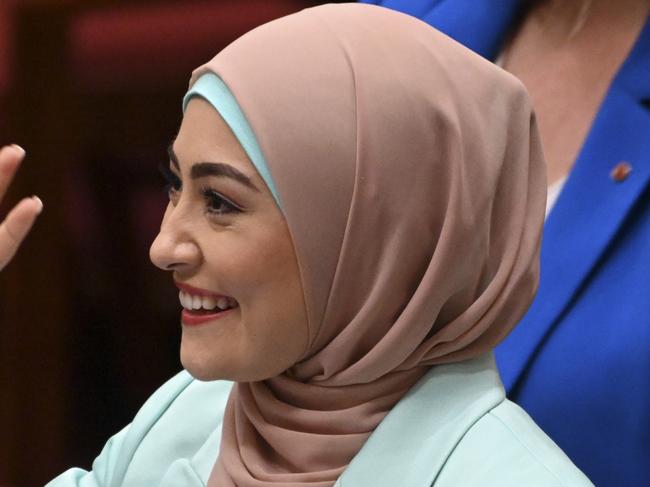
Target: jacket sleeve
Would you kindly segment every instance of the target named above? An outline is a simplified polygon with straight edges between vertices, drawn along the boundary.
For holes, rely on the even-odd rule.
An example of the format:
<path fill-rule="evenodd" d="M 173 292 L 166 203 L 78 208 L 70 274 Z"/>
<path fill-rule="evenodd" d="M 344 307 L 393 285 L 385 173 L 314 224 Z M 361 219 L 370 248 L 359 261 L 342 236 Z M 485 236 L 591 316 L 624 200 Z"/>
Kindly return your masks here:
<path fill-rule="evenodd" d="M 109 439 L 98 457 L 94 460 L 91 471 L 87 471 L 80 468 L 72 468 L 63 473 L 48 483 L 45 487 L 104 487 L 108 486 L 123 444 L 124 439 L 127 435 L 130 425 L 129 425 Z"/>

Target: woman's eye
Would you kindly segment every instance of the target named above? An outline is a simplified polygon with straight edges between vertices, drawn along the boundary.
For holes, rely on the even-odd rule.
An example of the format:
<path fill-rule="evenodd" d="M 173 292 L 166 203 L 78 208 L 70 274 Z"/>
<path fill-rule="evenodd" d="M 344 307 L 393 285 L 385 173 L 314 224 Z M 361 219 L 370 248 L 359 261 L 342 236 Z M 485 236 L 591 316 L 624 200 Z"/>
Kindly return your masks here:
<path fill-rule="evenodd" d="M 206 210 L 209 214 L 216 215 L 222 215 L 240 212 L 243 210 L 222 196 L 218 193 L 210 188 L 204 188 L 201 190 L 206 202 Z"/>
<path fill-rule="evenodd" d="M 181 190 L 182 186 L 181 180 L 173 173 L 169 167 L 161 163 L 158 168 L 166 183 L 164 186 L 165 193 L 169 196 L 170 200 L 172 199 L 177 192 Z"/>
<path fill-rule="evenodd" d="M 202 187 L 200 192 L 204 199 L 206 204 L 206 212 L 212 216 L 221 216 L 244 211 L 241 208 L 211 188 L 209 187 Z M 158 168 L 165 181 L 164 189 L 171 202 L 175 205 L 182 187 L 182 183 L 179 177 L 165 164 L 161 163 Z"/>

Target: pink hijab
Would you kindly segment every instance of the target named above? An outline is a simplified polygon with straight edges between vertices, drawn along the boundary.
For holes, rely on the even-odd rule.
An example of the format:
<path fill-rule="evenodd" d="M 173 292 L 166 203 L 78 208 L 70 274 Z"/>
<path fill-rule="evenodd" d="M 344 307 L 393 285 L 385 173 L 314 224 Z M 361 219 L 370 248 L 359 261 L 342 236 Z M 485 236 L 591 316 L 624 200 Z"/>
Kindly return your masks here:
<path fill-rule="evenodd" d="M 280 196 L 300 268 L 308 317 L 310 344 L 303 358 L 283 374 L 261 382 L 235 384 L 225 412 L 221 449 L 208 485 L 223 487 L 331 487 L 382 419 L 431 365 L 471 358 L 493 349 L 527 310 L 537 288 L 539 248 L 546 196 L 545 168 L 530 101 L 520 81 L 415 18 L 380 7 L 356 4 L 318 6 L 271 22 L 242 36 L 193 73 L 190 87 L 206 70 L 216 73 L 232 91 L 257 137 Z"/>

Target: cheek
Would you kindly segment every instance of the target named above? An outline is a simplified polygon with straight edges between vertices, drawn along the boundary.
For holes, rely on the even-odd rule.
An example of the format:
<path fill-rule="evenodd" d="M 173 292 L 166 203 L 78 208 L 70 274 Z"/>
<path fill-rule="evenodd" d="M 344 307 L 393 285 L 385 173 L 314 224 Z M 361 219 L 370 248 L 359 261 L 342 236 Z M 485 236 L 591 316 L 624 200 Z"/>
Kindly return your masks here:
<path fill-rule="evenodd" d="M 212 280 L 215 288 L 237 299 L 241 308 L 227 326 L 218 326 L 184 331 L 181 354 L 183 363 L 192 373 L 203 377 L 250 381 L 266 379 L 281 373 L 296 363 L 304 353 L 308 339 L 308 327 L 299 272 L 289 234 L 285 227 L 264 229 L 263 223 L 246 228 L 212 234 L 203 244 L 205 277 Z"/>
<path fill-rule="evenodd" d="M 256 348 L 261 348 L 273 354 L 288 367 L 304 352 L 308 334 L 307 320 L 303 297 L 303 290 L 293 248 L 287 231 L 265 236 L 266 238 L 240 245 L 227 264 L 228 273 L 231 278 L 233 295 L 239 300 L 245 325 L 252 341 L 256 342 Z"/>
<path fill-rule="evenodd" d="M 247 299 L 275 299 L 286 300 L 283 296 L 293 293 L 297 282 L 299 286 L 299 277 L 292 246 L 287 235 L 277 232 L 259 235 L 259 231 L 253 237 L 235 236 L 222 242 L 210 255 L 215 275 L 218 281 L 220 275 L 223 279 L 224 292 L 228 292 L 244 304 Z M 290 286 L 291 290 L 285 287 Z"/>

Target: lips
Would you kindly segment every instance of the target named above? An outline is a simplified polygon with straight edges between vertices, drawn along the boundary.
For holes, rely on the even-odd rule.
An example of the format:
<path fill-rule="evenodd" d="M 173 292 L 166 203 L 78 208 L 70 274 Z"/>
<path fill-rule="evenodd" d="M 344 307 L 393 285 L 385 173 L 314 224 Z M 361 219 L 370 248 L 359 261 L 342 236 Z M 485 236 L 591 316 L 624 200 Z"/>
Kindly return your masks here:
<path fill-rule="evenodd" d="M 223 318 L 235 311 L 237 308 L 231 308 L 225 310 L 216 312 L 204 310 L 191 310 L 183 309 L 181 316 L 182 323 L 187 326 L 196 326 L 206 324 Z"/>
<path fill-rule="evenodd" d="M 179 290 L 183 291 L 192 295 L 201 296 L 211 297 L 217 299 L 223 297 L 233 299 L 228 296 L 222 294 L 218 294 L 211 291 L 189 285 L 185 283 L 182 283 L 178 281 L 174 281 Z"/>
<path fill-rule="evenodd" d="M 229 314 L 237 308 L 238 304 L 235 299 L 225 295 L 215 293 L 211 291 L 199 288 L 175 281 L 176 286 L 180 289 L 179 299 L 183 308 L 181 315 L 183 325 L 195 326 L 215 321 L 221 319 Z"/>

